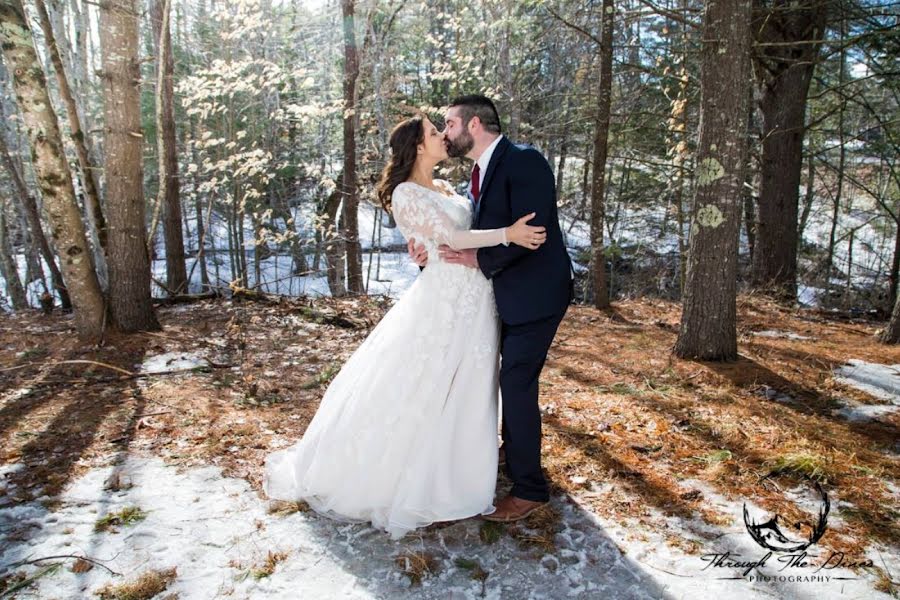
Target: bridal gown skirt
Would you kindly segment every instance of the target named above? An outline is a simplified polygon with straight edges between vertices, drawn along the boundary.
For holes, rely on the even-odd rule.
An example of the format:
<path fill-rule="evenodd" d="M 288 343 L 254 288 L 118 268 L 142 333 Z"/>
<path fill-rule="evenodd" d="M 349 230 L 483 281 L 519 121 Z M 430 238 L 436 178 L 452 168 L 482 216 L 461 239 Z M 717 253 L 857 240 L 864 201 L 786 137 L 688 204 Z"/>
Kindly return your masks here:
<path fill-rule="evenodd" d="M 292 446 L 267 455 L 263 487 L 269 498 L 305 502 L 317 512 L 337 520 L 370 522 L 396 540 L 411 530 L 433 523 L 492 513 L 497 470 L 499 322 L 491 285 L 477 269 L 433 261 L 376 326 L 331 383 L 303 437 Z"/>

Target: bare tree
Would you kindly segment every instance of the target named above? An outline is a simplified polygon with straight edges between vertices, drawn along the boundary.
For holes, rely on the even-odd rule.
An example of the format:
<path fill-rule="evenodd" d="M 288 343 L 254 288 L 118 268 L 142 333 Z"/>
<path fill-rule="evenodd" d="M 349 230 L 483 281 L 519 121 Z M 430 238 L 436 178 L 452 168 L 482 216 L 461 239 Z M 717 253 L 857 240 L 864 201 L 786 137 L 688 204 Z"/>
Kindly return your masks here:
<path fill-rule="evenodd" d="M 176 130 L 174 114 L 173 87 L 174 63 L 171 48 L 170 21 L 170 0 L 156 0 L 153 5 L 153 26 L 158 52 L 157 87 L 156 100 L 157 146 L 159 170 L 159 189 L 157 201 L 157 210 L 162 208 L 166 257 L 167 279 L 167 288 L 176 293 L 187 291 L 188 287 L 183 236 L 176 139 Z M 156 224 L 155 218 L 151 230 L 151 236 Z"/>

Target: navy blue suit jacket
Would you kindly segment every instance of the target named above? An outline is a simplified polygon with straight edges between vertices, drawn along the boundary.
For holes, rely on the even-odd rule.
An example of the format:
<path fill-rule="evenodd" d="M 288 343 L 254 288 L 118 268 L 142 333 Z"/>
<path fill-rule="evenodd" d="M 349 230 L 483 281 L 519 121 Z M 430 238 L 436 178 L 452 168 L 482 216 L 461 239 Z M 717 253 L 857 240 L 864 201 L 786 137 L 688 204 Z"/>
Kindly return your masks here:
<path fill-rule="evenodd" d="M 547 161 L 541 153 L 532 147 L 512 144 L 505 136 L 495 148 L 483 179 L 478 208 L 472 229 L 491 229 L 509 226 L 521 217 L 533 212 L 537 214 L 528 224 L 547 227 L 547 240 L 538 249 L 532 250 L 513 244 L 480 248 L 477 252 L 478 267 L 493 284 L 499 315 L 504 322 L 513 326 L 564 313 L 573 296 L 571 261 L 564 244 L 559 224 L 556 203 L 555 179 Z"/>

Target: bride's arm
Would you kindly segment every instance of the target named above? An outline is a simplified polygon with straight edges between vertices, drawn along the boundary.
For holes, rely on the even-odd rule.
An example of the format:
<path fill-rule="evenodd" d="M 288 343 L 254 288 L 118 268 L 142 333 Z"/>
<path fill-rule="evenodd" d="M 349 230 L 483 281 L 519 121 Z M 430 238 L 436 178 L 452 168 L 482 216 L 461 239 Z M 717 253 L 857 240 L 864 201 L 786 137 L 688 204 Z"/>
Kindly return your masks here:
<path fill-rule="evenodd" d="M 486 247 L 509 244 L 506 233 L 507 228 L 484 230 L 466 230 L 458 229 L 448 215 L 426 196 L 427 192 L 417 186 L 400 184 L 395 189 L 392 195 L 392 212 L 401 230 L 407 238 L 412 237 L 419 239 L 431 239 L 440 244 L 445 244 L 457 250 Z"/>

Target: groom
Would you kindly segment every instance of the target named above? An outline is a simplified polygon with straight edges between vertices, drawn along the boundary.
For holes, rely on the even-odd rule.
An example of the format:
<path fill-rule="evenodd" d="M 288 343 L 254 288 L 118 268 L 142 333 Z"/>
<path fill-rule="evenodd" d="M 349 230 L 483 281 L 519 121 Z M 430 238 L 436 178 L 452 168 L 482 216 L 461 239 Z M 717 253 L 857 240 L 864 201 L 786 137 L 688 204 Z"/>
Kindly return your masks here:
<path fill-rule="evenodd" d="M 510 494 L 497 503 L 495 512 L 482 518 L 495 521 L 514 521 L 524 518 L 549 501 L 549 489 L 541 468 L 541 419 L 538 401 L 538 381 L 552 340 L 573 296 L 571 261 L 564 245 L 558 222 L 554 176 L 546 159 L 534 148 L 514 144 L 502 135 L 498 113 L 492 101 L 483 95 L 469 95 L 453 99 L 445 116 L 445 142 L 449 156 L 470 158 L 474 161 L 469 190 L 475 213 L 472 229 L 491 229 L 509 226 L 521 217 L 532 212 L 537 214 L 528 224 L 547 227 L 547 241 L 535 251 L 514 245 L 456 251 L 447 246 L 439 247 L 440 258 L 446 262 L 480 269 L 486 278 L 492 280 L 501 324 L 501 354 L 500 385 L 502 397 L 502 450 L 506 458 L 506 471 L 513 484 Z M 425 266 L 428 257 L 423 247 L 410 240 L 409 253 L 418 266 Z"/>

